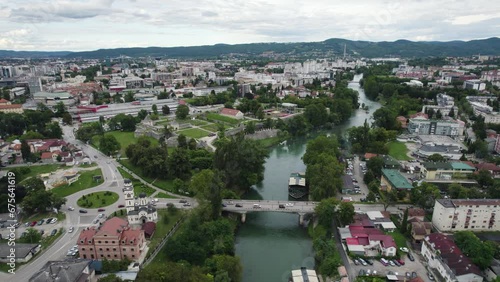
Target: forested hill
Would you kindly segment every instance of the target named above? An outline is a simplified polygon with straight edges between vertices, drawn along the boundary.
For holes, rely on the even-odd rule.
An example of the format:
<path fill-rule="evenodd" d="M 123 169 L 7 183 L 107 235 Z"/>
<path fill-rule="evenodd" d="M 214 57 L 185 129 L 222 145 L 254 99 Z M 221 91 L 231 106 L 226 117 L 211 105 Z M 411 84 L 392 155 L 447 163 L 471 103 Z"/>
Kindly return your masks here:
<path fill-rule="evenodd" d="M 59 56 L 66 56 L 66 58 L 112 58 L 121 56 L 138 57 L 185 58 L 214 58 L 231 55 L 252 57 L 270 53 L 281 54 L 284 58 L 315 57 L 338 55 L 343 55 L 344 45 L 349 56 L 370 58 L 379 57 L 397 57 L 412 58 L 419 57 L 468 56 L 480 54 L 485 55 L 500 55 L 500 38 L 492 38 L 479 40 L 439 42 L 435 41 L 423 42 L 417 42 L 405 40 L 399 40 L 392 42 L 355 41 L 334 38 L 319 42 L 275 43 L 257 43 L 228 45 L 230 44 L 220 44 L 205 46 L 179 47 L 157 47 L 101 49 L 93 51 L 77 52 L 24 52 L 0 51 L 0 57 Z"/>
<path fill-rule="evenodd" d="M 432 42 L 415 42 L 404 40 L 400 40 L 393 42 L 382 42 L 354 41 L 342 39 L 331 39 L 321 42 L 277 43 L 267 43 L 237 44 L 233 45 L 221 44 L 206 46 L 182 47 L 172 47 L 164 48 L 160 47 L 134 48 L 102 49 L 94 51 L 70 53 L 67 57 L 96 58 L 117 57 L 121 55 L 133 57 L 146 56 L 168 58 L 211 58 L 234 54 L 250 56 L 258 56 L 268 51 L 293 57 L 319 57 L 323 55 L 343 54 L 345 43 L 347 54 L 359 57 L 387 57 L 391 56 L 410 57 L 424 57 L 433 56 L 437 57 L 448 56 L 468 56 L 477 54 L 500 55 L 500 38 L 492 38 L 488 39 L 468 41 Z"/>

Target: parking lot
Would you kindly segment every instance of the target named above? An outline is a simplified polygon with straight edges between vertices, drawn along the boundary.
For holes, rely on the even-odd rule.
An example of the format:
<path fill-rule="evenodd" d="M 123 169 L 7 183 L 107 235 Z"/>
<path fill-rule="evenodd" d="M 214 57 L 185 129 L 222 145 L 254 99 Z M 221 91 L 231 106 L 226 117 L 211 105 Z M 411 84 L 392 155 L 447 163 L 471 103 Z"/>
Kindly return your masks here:
<path fill-rule="evenodd" d="M 425 281 L 433 282 L 427 277 L 427 271 L 424 264 L 420 260 L 421 258 L 419 254 L 412 252 L 412 254 L 416 261 L 409 260 L 406 254 L 401 257 L 405 264 L 400 266 L 384 266 L 380 261 L 375 259 L 371 260 L 373 265 L 368 264 L 365 266 L 360 263 L 357 266 L 352 259 L 351 261 L 351 266 L 355 269 L 357 277 L 358 276 L 363 273 L 370 273 L 371 276 L 376 270 L 376 276 L 384 276 L 391 274 L 402 276 L 406 276 L 411 277 L 412 273 L 413 272 Z M 361 269 L 364 272 L 360 273 Z"/>

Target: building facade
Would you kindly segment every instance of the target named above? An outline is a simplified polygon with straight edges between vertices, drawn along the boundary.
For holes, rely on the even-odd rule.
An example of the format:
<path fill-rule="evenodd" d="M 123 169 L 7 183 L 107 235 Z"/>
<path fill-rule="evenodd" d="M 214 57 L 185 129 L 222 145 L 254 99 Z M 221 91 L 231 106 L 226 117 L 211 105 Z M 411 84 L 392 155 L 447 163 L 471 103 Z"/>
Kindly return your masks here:
<path fill-rule="evenodd" d="M 87 259 L 95 259 L 100 260 L 104 259 L 113 260 L 121 260 L 126 258 L 132 260 L 137 260 L 146 248 L 146 244 L 144 231 L 139 229 L 132 229 L 126 220 L 116 217 L 114 217 L 104 222 L 99 228 L 93 227 L 87 228 L 81 232 L 77 242 L 80 258 Z"/>
<path fill-rule="evenodd" d="M 442 279 L 438 279 L 438 281 L 451 282 L 482 282 L 483 280 L 480 269 L 467 257 L 463 253 L 455 244 L 451 238 L 441 233 L 434 233 L 427 236 L 423 242 L 421 252 L 427 262 L 429 267 L 437 271 L 440 275 Z"/>
<path fill-rule="evenodd" d="M 427 180 L 443 180 L 462 179 L 469 178 L 475 172 L 475 168 L 468 165 L 464 163 L 458 162 L 424 162 L 421 169 L 421 176 Z"/>
<path fill-rule="evenodd" d="M 134 194 L 133 185 L 129 179 L 125 179 L 123 191 L 125 196 L 125 202 L 127 213 L 127 217 L 128 223 L 133 224 L 142 224 L 148 222 L 155 222 L 158 220 L 158 216 L 157 211 L 152 202 L 148 200 L 147 196 L 144 192 L 139 194 L 138 198 L 135 198 Z"/>
<path fill-rule="evenodd" d="M 495 214 L 500 211 L 500 199 L 438 199 L 435 203 L 432 219 L 433 226 L 441 232 L 452 231 L 462 231 L 466 230 L 475 231 L 496 231 L 500 230 L 500 224 Z"/>
<path fill-rule="evenodd" d="M 463 122 L 459 121 L 451 120 L 430 120 L 423 118 L 415 118 L 409 120 L 408 127 L 409 134 L 434 135 L 459 136 L 463 135 L 465 126 Z"/>

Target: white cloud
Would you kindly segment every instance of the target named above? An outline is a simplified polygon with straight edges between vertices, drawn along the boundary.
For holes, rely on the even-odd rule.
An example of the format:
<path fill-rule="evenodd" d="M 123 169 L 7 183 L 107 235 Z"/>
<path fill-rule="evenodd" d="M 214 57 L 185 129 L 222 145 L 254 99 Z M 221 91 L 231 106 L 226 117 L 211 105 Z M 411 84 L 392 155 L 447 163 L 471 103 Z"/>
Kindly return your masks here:
<path fill-rule="evenodd" d="M 84 50 L 128 46 L 181 46 L 226 43 L 310 41 L 321 41 L 333 37 L 350 39 L 379 41 L 403 39 L 418 40 L 446 40 L 479 38 L 499 36 L 498 26 L 500 22 L 500 5 L 495 2 L 481 0 L 463 2 L 454 0 L 424 0 L 380 1 L 364 0 L 336 2 L 329 0 L 302 1 L 294 0 L 145 0 L 62 0 L 47 2 L 43 0 L 26 0 L 22 2 L 13 0 L 1 8 L 5 13 L 0 16 L 0 32 L 5 42 L 20 42 L 15 35 L 6 32 L 17 30 L 31 30 L 23 37 L 33 37 L 39 50 Z M 16 44 L 17 48 L 26 49 L 33 43 Z M 66 42 L 58 45 L 52 42 Z M 19 23 L 27 25 L 19 27 Z"/>

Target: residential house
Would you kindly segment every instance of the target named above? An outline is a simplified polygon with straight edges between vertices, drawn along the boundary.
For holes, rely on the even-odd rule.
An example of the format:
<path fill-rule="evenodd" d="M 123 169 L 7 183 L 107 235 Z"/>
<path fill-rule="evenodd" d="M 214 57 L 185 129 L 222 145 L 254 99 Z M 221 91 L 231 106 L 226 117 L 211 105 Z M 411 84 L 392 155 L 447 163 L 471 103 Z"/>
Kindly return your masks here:
<path fill-rule="evenodd" d="M 14 257 L 16 263 L 24 263 L 29 261 L 34 255 L 40 251 L 41 245 L 37 244 L 32 244 L 16 243 L 15 248 L 15 259 Z M 13 248 L 6 243 L 4 244 L 0 244 L 0 262 L 5 263 L 11 262 L 9 255 L 11 255 L 10 249 Z"/>
<path fill-rule="evenodd" d="M 60 261 L 49 261 L 37 272 L 29 279 L 29 282 L 96 282 L 97 278 L 95 275 L 95 270 L 91 266 L 92 261 L 84 259 L 68 259 Z"/>
<path fill-rule="evenodd" d="M 372 158 L 373 157 L 377 157 L 378 155 L 379 154 L 369 153 L 365 153 L 364 158 L 366 160 L 368 160 Z"/>
<path fill-rule="evenodd" d="M 132 229 L 126 220 L 116 217 L 114 217 L 104 222 L 100 227 L 88 227 L 81 232 L 77 242 L 79 249 L 80 258 L 87 259 L 96 259 L 121 260 L 125 258 L 132 260 L 138 260 L 146 249 L 144 230 L 136 229 Z"/>
<path fill-rule="evenodd" d="M 475 164 L 475 166 L 478 171 L 483 170 L 489 171 L 494 178 L 500 178 L 500 167 L 493 163 L 477 163 L 479 164 Z"/>
<path fill-rule="evenodd" d="M 400 163 L 392 157 L 388 155 L 384 155 L 383 158 L 384 162 L 383 167 L 387 169 L 392 169 L 399 170 L 401 167 Z"/>
<path fill-rule="evenodd" d="M 441 232 L 454 231 L 462 231 L 466 230 L 475 231 L 500 231 L 500 223 L 496 218 L 496 214 L 500 212 L 500 199 L 438 199 L 435 203 L 432 218 L 432 222 L 434 227 Z"/>
<path fill-rule="evenodd" d="M 465 123 L 459 120 L 444 120 L 426 119 L 422 117 L 418 117 L 416 118 L 410 118 L 408 125 L 408 131 L 410 134 L 427 135 L 434 135 L 457 136 L 462 136 L 464 133 Z"/>
<path fill-rule="evenodd" d="M 228 116 L 237 119 L 241 119 L 245 116 L 244 115 L 241 111 L 235 109 L 223 108 L 220 112 L 221 115 Z"/>
<path fill-rule="evenodd" d="M 404 116 L 398 116 L 397 118 L 396 116 L 396 120 L 401 126 L 401 128 L 407 128 L 407 118 Z"/>
<path fill-rule="evenodd" d="M 0 105 L 0 112 L 7 113 L 15 113 L 22 114 L 24 111 L 22 107 L 22 104 L 7 104 L 5 105 Z"/>
<path fill-rule="evenodd" d="M 432 228 L 432 224 L 431 222 L 427 222 L 421 221 L 416 218 L 413 219 L 408 221 L 411 225 L 411 232 L 412 238 L 415 243 L 420 243 L 424 240 L 427 235 L 431 234 Z"/>
<path fill-rule="evenodd" d="M 412 184 L 397 170 L 393 169 L 382 169 L 381 184 L 381 185 L 380 189 L 386 191 L 390 191 L 394 189 L 401 190 L 409 190 L 413 188 Z"/>
<path fill-rule="evenodd" d="M 421 208 L 409 208 L 408 211 L 408 221 L 414 219 L 416 219 L 420 221 L 424 221 L 425 217 L 425 210 Z"/>
<path fill-rule="evenodd" d="M 425 237 L 422 246 L 421 252 L 427 262 L 429 267 L 436 270 L 444 280 L 441 281 L 475 282 L 483 282 L 482 272 L 467 256 L 466 257 L 450 237 L 441 233 L 432 233 Z"/>

